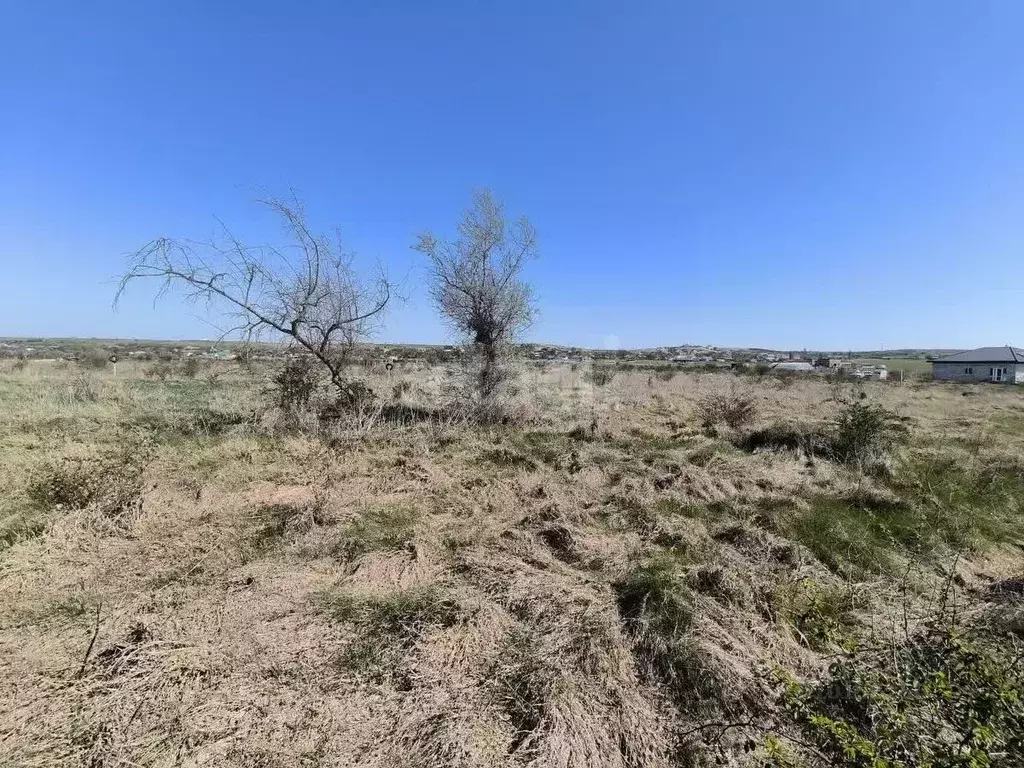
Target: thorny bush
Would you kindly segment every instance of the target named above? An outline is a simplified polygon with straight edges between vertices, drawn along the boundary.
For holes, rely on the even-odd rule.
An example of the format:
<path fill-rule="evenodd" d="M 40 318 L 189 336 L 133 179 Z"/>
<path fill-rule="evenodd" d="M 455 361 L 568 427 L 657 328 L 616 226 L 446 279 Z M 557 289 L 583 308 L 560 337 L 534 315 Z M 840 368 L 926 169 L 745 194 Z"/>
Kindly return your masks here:
<path fill-rule="evenodd" d="M 703 427 L 707 430 L 713 429 L 718 424 L 723 424 L 733 429 L 739 429 L 753 421 L 756 416 L 757 408 L 755 401 L 750 397 L 736 393 L 712 393 L 700 399 L 697 404 L 697 414 Z"/>
<path fill-rule="evenodd" d="M 983 625 L 961 626 L 949 619 L 936 621 L 892 646 L 850 650 L 832 664 L 829 676 L 821 682 L 805 684 L 789 681 L 782 696 L 785 707 L 797 724 L 800 742 L 813 750 L 821 764 L 849 768 L 909 768 L 913 767 L 974 768 L 1024 765 L 1024 647 L 1019 636 L 1003 634 Z M 783 766 L 791 762 L 778 753 L 774 764 Z"/>
<path fill-rule="evenodd" d="M 307 408 L 311 399 L 317 388 L 317 377 L 313 362 L 308 356 L 296 356 L 288 359 L 273 377 L 274 391 L 278 407 L 282 410 L 291 413 Z"/>

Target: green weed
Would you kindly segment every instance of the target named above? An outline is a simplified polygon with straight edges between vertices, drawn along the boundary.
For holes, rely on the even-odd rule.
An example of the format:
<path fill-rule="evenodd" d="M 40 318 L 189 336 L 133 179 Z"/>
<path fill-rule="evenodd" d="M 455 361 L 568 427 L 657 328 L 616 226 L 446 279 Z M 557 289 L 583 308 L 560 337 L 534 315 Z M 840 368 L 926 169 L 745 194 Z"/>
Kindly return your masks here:
<path fill-rule="evenodd" d="M 257 525 L 252 537 L 253 546 L 258 550 L 265 550 L 272 547 L 285 537 L 289 531 L 296 527 L 296 523 L 304 518 L 307 510 L 302 506 L 291 504 L 272 504 L 260 508 L 255 515 Z"/>
<path fill-rule="evenodd" d="M 44 533 L 48 524 L 48 515 L 41 505 L 30 500 L 25 500 L 17 504 L 12 498 L 0 504 L 0 551 L 18 542 L 36 538 Z"/>
<path fill-rule="evenodd" d="M 778 619 L 792 626 L 803 643 L 818 651 L 846 643 L 856 622 L 853 612 L 855 605 L 855 594 L 850 586 L 845 585 L 839 586 L 823 584 L 812 579 L 806 578 L 793 581 L 787 581 L 777 584 L 771 596 L 772 607 Z"/>
<path fill-rule="evenodd" d="M 537 461 L 520 451 L 508 448 L 499 447 L 485 450 L 480 454 L 480 461 L 499 468 L 531 471 L 537 469 Z"/>
<path fill-rule="evenodd" d="M 335 554 L 347 560 L 371 551 L 395 551 L 404 549 L 414 537 L 415 524 L 421 514 L 413 507 L 405 505 L 380 505 L 363 509 L 353 520 L 342 526 L 332 548 Z"/>
<path fill-rule="evenodd" d="M 834 571 L 842 573 L 852 567 L 868 572 L 891 572 L 895 564 L 894 555 L 900 550 L 919 550 L 929 534 L 924 527 L 924 520 L 905 505 L 875 505 L 863 499 L 814 496 L 809 501 L 809 506 L 797 513 L 790 523 L 788 532 L 791 537 L 805 546 L 822 562 Z"/>
<path fill-rule="evenodd" d="M 354 633 L 337 658 L 339 665 L 373 682 L 400 681 L 402 661 L 423 632 L 432 627 L 451 627 L 462 618 L 462 610 L 457 602 L 444 594 L 439 588 L 432 586 L 380 596 L 356 596 L 335 592 L 322 593 L 318 599 L 319 608 L 333 620 L 348 626 Z"/>
<path fill-rule="evenodd" d="M 662 685 L 677 704 L 690 712 L 721 699 L 721 688 L 692 634 L 694 618 L 693 598 L 678 559 L 668 553 L 661 553 L 640 563 L 613 585 L 620 617 L 633 645 L 633 653 L 642 674 L 653 682 Z"/>
<path fill-rule="evenodd" d="M 826 764 L 847 768 L 913 766 L 937 766 L 973 768 L 1020 765 L 1019 756 L 1024 753 L 1024 674 L 1019 663 L 1024 651 L 1020 638 L 1012 635 L 998 636 L 985 627 L 960 626 L 942 619 L 891 647 L 852 649 L 830 667 L 830 676 L 821 682 L 802 684 L 789 680 L 782 699 L 798 727 L 801 743 L 812 747 Z"/>

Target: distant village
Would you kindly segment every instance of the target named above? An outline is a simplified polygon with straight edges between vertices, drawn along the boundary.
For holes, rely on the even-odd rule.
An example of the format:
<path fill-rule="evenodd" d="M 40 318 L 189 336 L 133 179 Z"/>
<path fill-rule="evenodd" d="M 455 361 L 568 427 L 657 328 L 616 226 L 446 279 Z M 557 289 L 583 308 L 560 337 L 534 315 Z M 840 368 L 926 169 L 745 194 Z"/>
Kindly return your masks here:
<path fill-rule="evenodd" d="M 769 370 L 799 372 L 844 372 L 854 377 L 870 379 L 887 379 L 887 366 L 879 363 L 865 364 L 857 358 L 876 358 L 886 354 L 877 352 L 831 352 L 783 351 L 754 348 L 729 348 L 710 345 L 683 345 L 627 350 L 594 349 L 574 346 L 535 344 L 522 344 L 520 354 L 527 359 L 542 362 L 579 362 L 595 360 L 719 368 L 735 368 L 741 366 L 758 366 Z M 256 360 L 272 360 L 286 357 L 293 352 L 285 345 L 267 342 L 242 345 L 238 342 L 59 339 L 0 339 L 0 358 L 49 359 L 77 360 L 98 354 L 139 361 L 178 360 L 193 357 L 215 360 L 231 360 L 243 357 Z M 351 350 L 352 359 L 363 361 L 381 360 L 437 363 L 458 358 L 463 353 L 459 346 L 447 345 L 361 344 Z M 937 350 L 898 350 L 887 354 L 895 359 L 929 360 Z"/>
<path fill-rule="evenodd" d="M 857 378 L 884 380 L 889 376 L 887 366 L 883 364 L 865 364 L 857 362 L 852 352 L 846 357 L 817 353 L 755 349 L 725 348 L 707 345 L 663 347 L 635 350 L 592 350 L 573 347 L 540 346 L 536 345 L 526 351 L 527 356 L 535 360 L 569 361 L 596 359 L 658 362 L 707 367 L 734 368 L 738 366 L 763 366 L 770 370 L 796 372 L 843 372 Z"/>

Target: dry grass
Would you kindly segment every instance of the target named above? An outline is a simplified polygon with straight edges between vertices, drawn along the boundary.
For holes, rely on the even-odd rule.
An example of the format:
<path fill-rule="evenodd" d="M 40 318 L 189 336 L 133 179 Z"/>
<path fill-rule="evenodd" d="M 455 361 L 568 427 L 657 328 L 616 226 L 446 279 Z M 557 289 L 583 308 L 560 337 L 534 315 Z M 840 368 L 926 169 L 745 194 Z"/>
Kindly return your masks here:
<path fill-rule="evenodd" d="M 368 370 L 363 375 L 400 412 L 379 407 L 339 425 L 283 418 L 264 406 L 263 381 L 226 367 L 153 381 L 131 363 L 97 373 L 36 363 L 0 374 L 0 747 L 6 765 L 445 766 L 664 766 L 753 759 L 743 741 L 759 732 L 700 727 L 762 716 L 770 710 L 769 667 L 812 675 L 845 632 L 885 625 L 897 594 L 927 595 L 960 552 L 957 569 L 966 592 L 1023 570 L 1014 540 L 1024 479 L 1024 394 L 1014 388 L 919 386 L 860 385 L 870 399 L 908 417 L 913 442 L 882 469 L 869 473 L 816 456 L 811 443 L 750 441 L 752 432 L 811 434 L 835 422 L 840 406 L 833 387 L 820 379 L 736 379 L 726 374 L 679 374 L 671 379 L 624 371 L 598 386 L 567 366 L 529 367 L 521 375 L 517 425 L 473 428 L 451 414 L 429 415 L 443 394 L 443 369 Z M 702 426 L 698 405 L 723 389 L 749 401 L 757 421 L 711 436 Z"/>

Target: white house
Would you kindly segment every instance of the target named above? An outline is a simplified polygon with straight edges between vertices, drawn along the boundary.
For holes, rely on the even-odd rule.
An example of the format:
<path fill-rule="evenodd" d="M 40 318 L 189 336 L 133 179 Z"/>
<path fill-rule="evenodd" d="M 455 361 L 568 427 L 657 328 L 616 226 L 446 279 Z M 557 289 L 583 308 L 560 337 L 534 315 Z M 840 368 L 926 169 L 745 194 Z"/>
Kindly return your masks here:
<path fill-rule="evenodd" d="M 1009 346 L 985 347 L 940 358 L 932 361 L 934 379 L 967 382 L 983 382 L 987 381 L 1011 384 L 1024 384 L 1024 349 Z"/>

